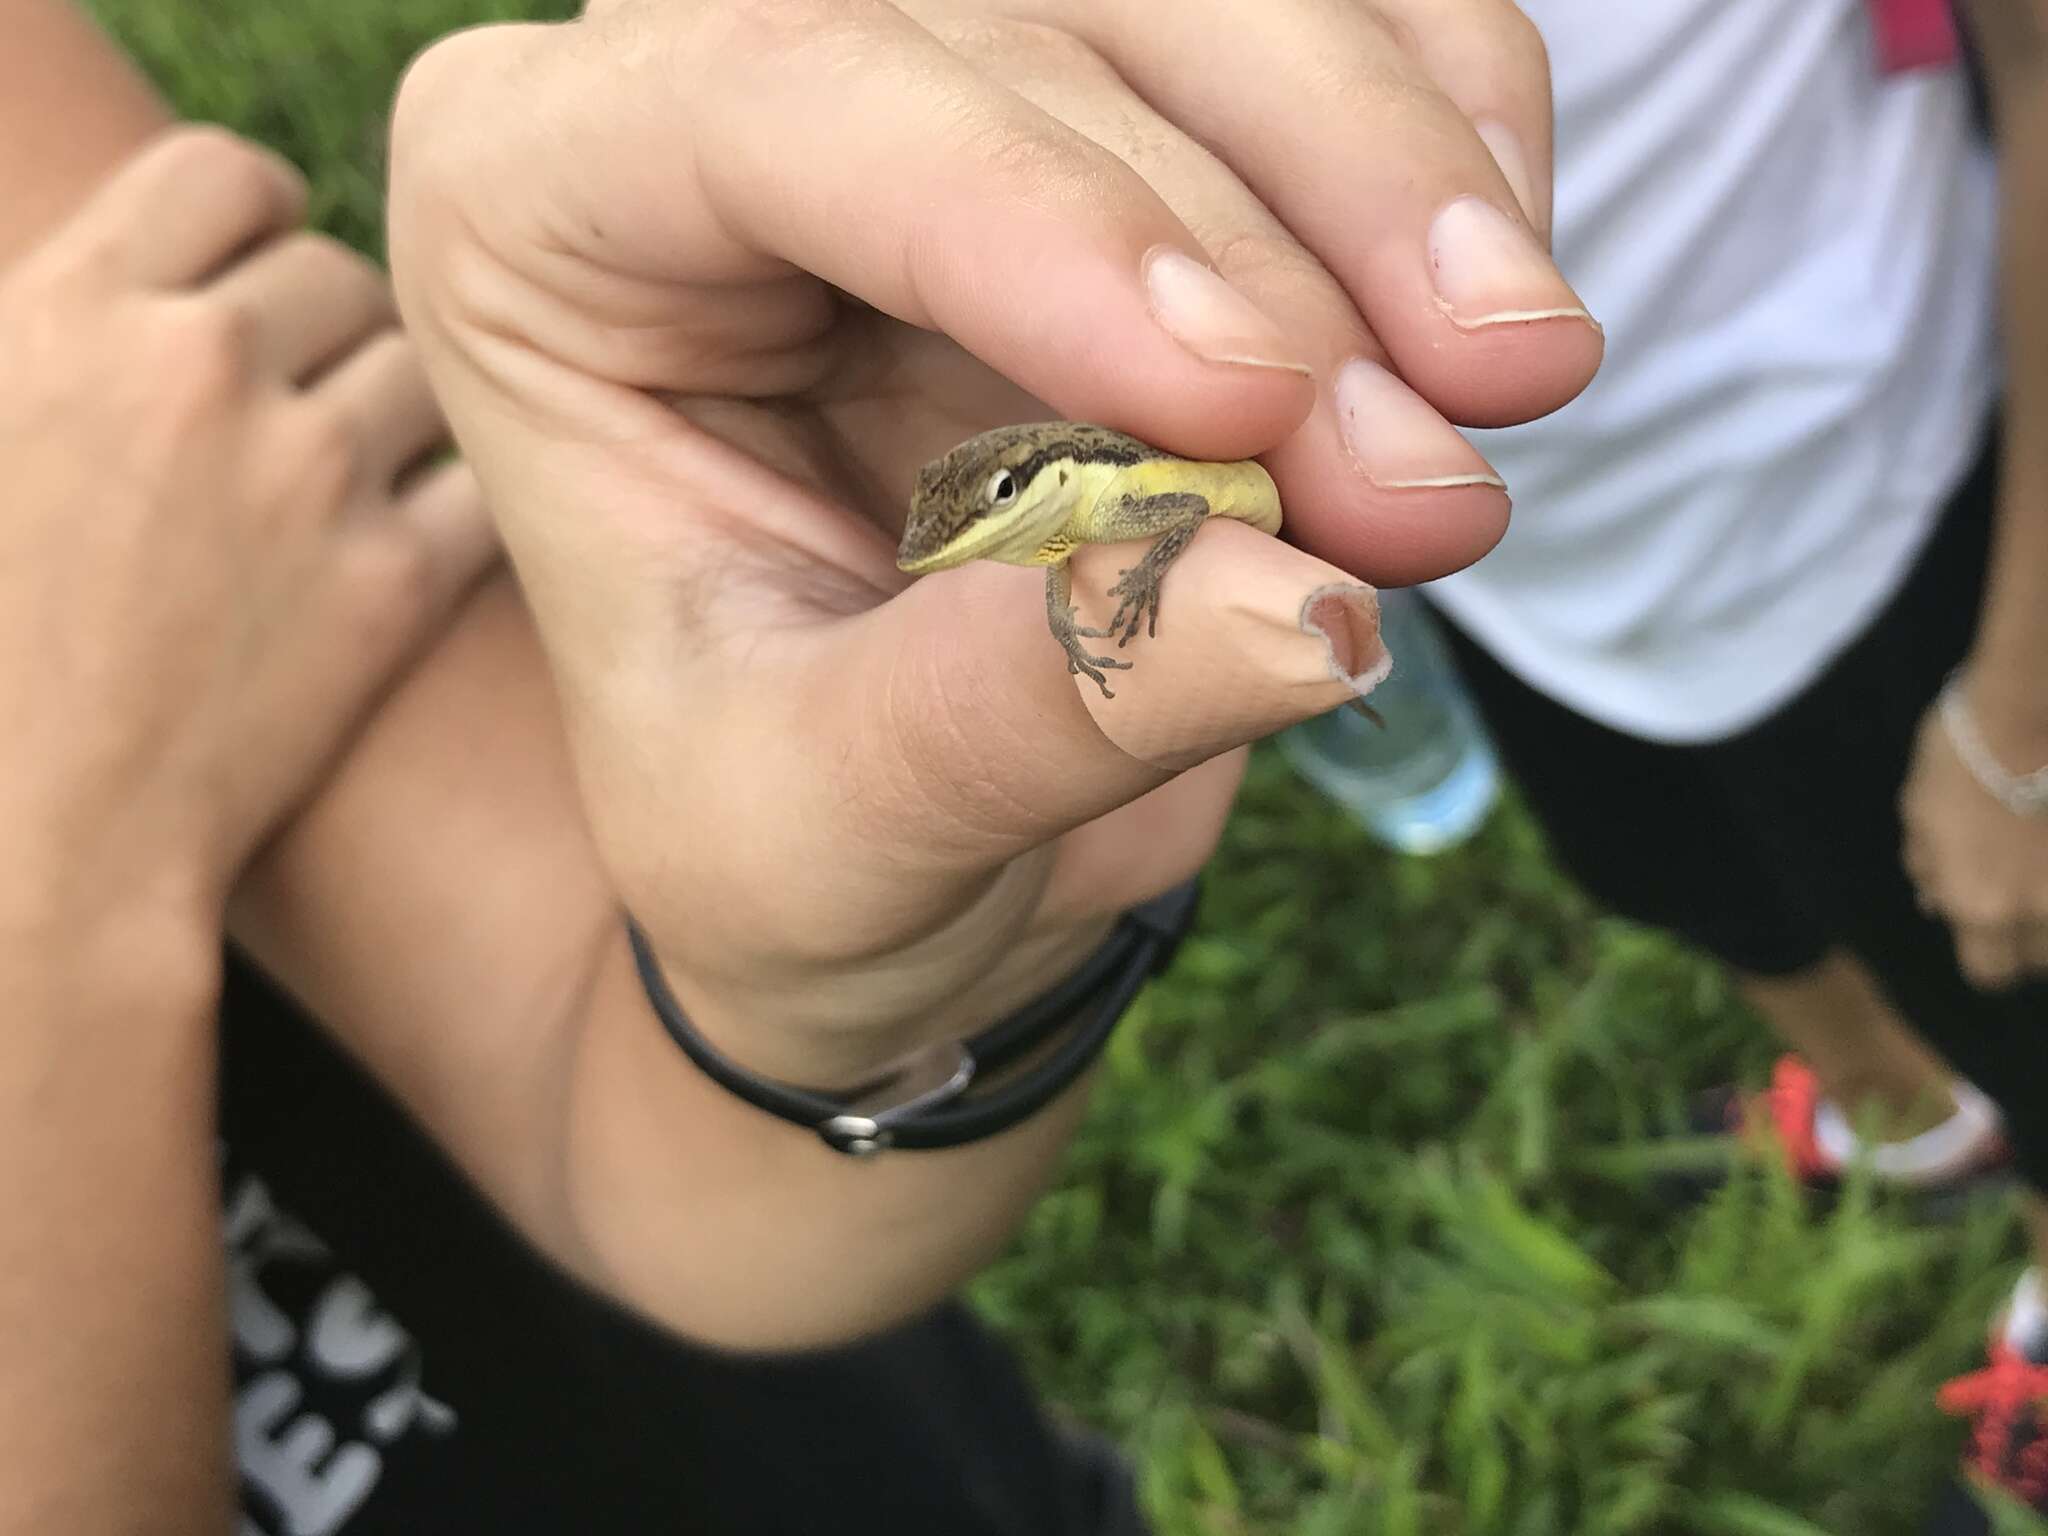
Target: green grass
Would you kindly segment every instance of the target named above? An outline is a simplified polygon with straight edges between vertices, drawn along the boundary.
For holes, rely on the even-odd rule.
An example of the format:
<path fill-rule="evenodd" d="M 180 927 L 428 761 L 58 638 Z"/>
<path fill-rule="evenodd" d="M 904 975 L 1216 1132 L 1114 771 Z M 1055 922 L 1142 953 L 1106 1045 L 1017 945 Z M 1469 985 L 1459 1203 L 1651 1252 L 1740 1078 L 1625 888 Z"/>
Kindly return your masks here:
<path fill-rule="evenodd" d="M 1745 1174 L 1704 1207 L 1674 1220 L 1646 1187 L 1688 1091 L 1765 1064 L 1770 1050 L 1716 968 L 1655 935 L 1602 918 L 1558 875 L 1526 817 L 1510 804 L 1470 846 L 1431 862 L 1393 858 L 1300 787 L 1271 752 L 1261 755 L 1212 875 L 1197 936 L 1114 1042 L 1097 1108 L 1059 1183 L 975 1295 L 1053 1397 L 1142 1454 L 1148 1502 L 1163 1536 L 1459 1536 L 1680 1532 L 1712 1536 L 1909 1533 L 1954 1462 L 1960 1435 L 1932 1406 L 1935 1385 L 1979 1360 L 1982 1330 L 2021 1253 L 2011 1211 L 1992 1203 L 1955 1228 L 1925 1230 L 1862 1187 L 1825 1215 L 1808 1209 L 1781 1175 Z M 104 0 L 99 11 L 190 114 L 228 122 L 287 151 L 315 177 L 318 221 L 375 251 L 384 113 L 397 70 L 436 31 L 490 17 L 559 14 L 566 7 L 436 0 L 335 4 L 320 0 Z"/>

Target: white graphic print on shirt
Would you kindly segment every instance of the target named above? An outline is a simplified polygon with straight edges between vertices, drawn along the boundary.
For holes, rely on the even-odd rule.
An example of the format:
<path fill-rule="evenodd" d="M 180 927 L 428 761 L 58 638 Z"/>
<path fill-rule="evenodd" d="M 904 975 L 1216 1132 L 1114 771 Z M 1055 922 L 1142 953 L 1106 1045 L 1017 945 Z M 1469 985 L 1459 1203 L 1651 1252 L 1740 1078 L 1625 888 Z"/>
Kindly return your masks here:
<path fill-rule="evenodd" d="M 409 1436 L 445 1437 L 456 1429 L 455 1411 L 422 1391 L 420 1353 L 409 1333 L 380 1308 L 365 1283 L 342 1269 L 321 1239 L 277 1206 L 260 1179 L 245 1173 L 228 1178 L 225 1209 L 235 1390 L 233 1435 L 242 1482 L 241 1536 L 339 1536 L 384 1475 L 387 1452 Z"/>

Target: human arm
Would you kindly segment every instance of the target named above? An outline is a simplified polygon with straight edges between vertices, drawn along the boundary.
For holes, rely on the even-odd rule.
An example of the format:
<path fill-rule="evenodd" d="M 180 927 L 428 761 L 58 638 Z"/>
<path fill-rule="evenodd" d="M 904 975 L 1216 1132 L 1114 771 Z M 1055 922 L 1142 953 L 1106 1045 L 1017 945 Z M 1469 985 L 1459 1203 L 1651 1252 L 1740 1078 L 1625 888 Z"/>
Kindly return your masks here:
<path fill-rule="evenodd" d="M 397 701 L 249 900 L 238 932 L 390 1081 L 526 1231 L 575 1271 L 681 1331 L 723 1342 L 785 1343 L 861 1330 L 944 1292 L 1005 1232 L 1046 1166 L 1058 1121 L 971 1151 L 845 1165 L 812 1138 L 724 1100 L 663 1039 L 631 979 L 620 906 L 645 920 L 699 1024 L 751 1067 L 795 1079 L 842 1080 L 927 1033 L 957 1034 L 1019 1000 L 1096 939 L 1110 914 L 1203 861 L 1229 804 L 1240 742 L 1347 696 L 1298 618 L 1305 590 L 1354 570 L 1397 580 L 1457 565 L 1498 536 L 1506 501 L 1421 398 L 1341 367 L 1352 353 L 1385 359 L 1348 294 L 1374 294 L 1428 387 L 1462 418 L 1540 413 L 1584 382 L 1599 342 L 1570 299 L 1538 260 L 1523 296 L 1468 281 L 1449 316 L 1431 284 L 1431 223 L 1465 191 L 1511 210 L 1513 196 L 1411 66 L 1360 43 L 1357 95 L 1288 125 L 1272 174 L 1306 163 L 1314 134 L 1376 147 L 1302 205 L 1375 208 L 1374 220 L 1329 233 L 1342 283 L 1176 127 L 1143 165 L 1168 202 L 1141 198 L 1116 130 L 1129 103 L 1100 56 L 1057 27 L 1006 28 L 962 10 L 959 44 L 1006 83 L 988 96 L 939 62 L 899 12 L 835 8 L 818 34 L 789 6 L 648 11 L 640 41 L 602 26 L 496 29 L 436 50 L 410 80 L 398 116 L 393 241 L 474 282 L 463 304 L 542 304 L 496 354 L 512 370 L 541 366 L 528 327 L 580 350 L 565 398 L 492 398 L 505 411 L 499 484 L 579 511 L 544 522 L 500 496 L 506 522 L 559 545 L 521 569 L 535 607 L 585 639 L 551 647 L 568 735 L 528 736 L 557 706 L 524 672 L 542 656 L 515 605 L 493 593 Z M 1046 652 L 1041 598 L 1029 573 L 967 572 L 900 592 L 888 532 L 916 464 L 986 419 L 1024 419 L 1031 394 L 974 363 L 962 341 L 1075 415 L 1106 416 L 1184 452 L 1255 451 L 1270 432 L 1291 515 L 1332 564 L 1220 528 L 1174 566 L 1178 610 L 1197 617 L 1145 660 L 1153 706 L 1093 715 Z M 1273 346 L 1273 333 L 1215 303 L 1182 340 L 1152 328 L 1139 258 L 1194 222 L 1300 342 L 1309 374 L 1204 361 L 1197 350 Z M 1540 55 L 1470 22 L 1421 21 L 1414 32 L 1473 45 L 1490 112 L 1514 119 L 1539 187 L 1548 144 Z M 545 271 L 547 247 L 624 219 L 628 274 L 587 311 L 558 303 L 585 270 Z M 904 251 L 935 305 L 919 332 L 831 299 L 815 269 L 899 312 Z M 787 220 L 714 251 L 706 289 L 638 261 L 698 260 L 699 238 L 732 213 Z M 928 224 L 879 171 L 909 145 L 952 217 Z M 411 191 L 491 222 L 480 242 L 404 228 Z M 1349 661 L 1371 661 L 1370 599 L 1340 590 L 1332 622 Z M 698 178 L 770 190 L 772 206 L 706 208 Z M 1310 24 L 1258 72 L 1276 82 L 1319 42 Z M 544 820 L 573 783 L 591 809 L 592 831 Z M 1222 681 L 1214 716 L 1183 708 L 1201 676 Z M 747 395 L 785 403 L 806 430 L 784 433 Z M 606 180 L 596 206 L 534 200 Z M 843 390 L 812 432 L 822 366 Z M 1341 437 L 1355 419 L 1376 480 Z M 1077 575 L 1087 592 L 1109 585 L 1100 561 Z M 592 403 L 564 434 L 559 408 Z M 1202 623 L 1238 604 L 1249 622 Z"/>
<path fill-rule="evenodd" d="M 492 546 L 471 482 L 457 469 L 407 474 L 441 439 L 440 424 L 368 267 L 291 232 L 304 192 L 289 167 L 215 129 L 171 134 L 138 152 L 0 279 L 0 700 L 14 742 L 0 770 L 0 1014 L 0 1531 L 222 1531 L 229 1520 L 226 1379 L 213 1121 L 214 1015 L 225 900 L 241 866 L 292 810 L 382 685 L 474 577 Z"/>
<path fill-rule="evenodd" d="M 2000 156 L 2002 313 L 2006 366 L 2005 426 L 1991 568 L 1978 633 L 1959 676 L 1961 692 L 1990 752 L 2010 773 L 2048 766 L 2048 297 L 2040 278 L 2048 268 L 2048 9 L 2038 0 L 1968 0 L 1966 10 L 1986 65 Z M 2048 817 L 2015 816 L 1973 778 L 1934 709 L 1922 727 L 1902 805 L 1909 865 L 1928 905 L 1954 926 L 1960 963 L 1982 985 L 2001 986 L 2048 967 Z"/>

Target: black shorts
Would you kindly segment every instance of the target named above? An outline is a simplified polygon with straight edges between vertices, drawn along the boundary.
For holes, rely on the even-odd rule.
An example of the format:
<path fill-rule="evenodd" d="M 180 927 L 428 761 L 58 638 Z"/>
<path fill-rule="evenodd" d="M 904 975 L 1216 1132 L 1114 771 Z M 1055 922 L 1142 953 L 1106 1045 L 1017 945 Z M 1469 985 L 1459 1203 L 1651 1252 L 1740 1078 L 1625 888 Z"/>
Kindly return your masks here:
<path fill-rule="evenodd" d="M 1736 968 L 1772 977 L 1804 970 L 1838 947 L 1862 959 L 1907 1019 L 1960 1072 L 2001 1103 L 2029 1178 L 2048 1189 L 2048 1094 L 2037 1066 L 2048 1021 L 2048 984 L 2031 983 L 2000 993 L 1979 992 L 1964 979 L 1946 926 L 1922 914 L 1902 865 L 1898 799 L 1921 718 L 1973 638 L 1985 583 L 1997 477 L 1995 431 L 1892 601 L 1809 687 L 1758 725 L 1704 746 L 1655 744 L 1594 722 L 1521 682 L 1444 615 L 1452 650 L 1502 754 L 1565 867 L 1594 897 L 1625 916 L 1672 930 Z"/>

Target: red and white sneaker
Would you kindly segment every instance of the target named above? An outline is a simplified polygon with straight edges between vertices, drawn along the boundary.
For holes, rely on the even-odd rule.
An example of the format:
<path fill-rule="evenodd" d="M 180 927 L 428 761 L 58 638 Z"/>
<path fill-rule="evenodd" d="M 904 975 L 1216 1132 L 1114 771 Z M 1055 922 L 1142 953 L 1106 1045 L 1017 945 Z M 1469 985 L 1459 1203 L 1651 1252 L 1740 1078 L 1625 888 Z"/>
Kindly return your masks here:
<path fill-rule="evenodd" d="M 1769 1088 L 1748 1094 L 1732 1088 L 1708 1094 L 1697 1103 L 1692 1123 L 1701 1135 L 1728 1135 L 1752 1155 L 1781 1157 L 1796 1182 L 1820 1194 L 1837 1192 L 1850 1164 L 1860 1153 L 1853 1135 L 1827 1101 L 1816 1074 L 1802 1058 L 1788 1053 L 1776 1060 Z M 1877 1177 L 1915 1191 L 1930 1214 L 1969 1195 L 2002 1184 L 2010 1177 L 2013 1155 L 1987 1102 L 1973 1090 L 1958 1084 L 1958 1111 L 1948 1122 L 1913 1140 L 1874 1147 L 1867 1152 Z M 1703 1195 L 1721 1180 L 1691 1180 L 1696 1195 Z"/>
<path fill-rule="evenodd" d="M 1992 1529 L 1986 1514 L 1970 1487 L 1988 1491 L 2048 1516 L 2048 1362 L 2014 1344 L 2002 1317 L 1990 1334 L 1987 1366 L 1946 1383 L 1936 1397 L 1943 1412 L 1971 1420 L 1971 1433 L 1960 1476 L 1925 1528 L 1926 1536 L 1978 1536 Z"/>

